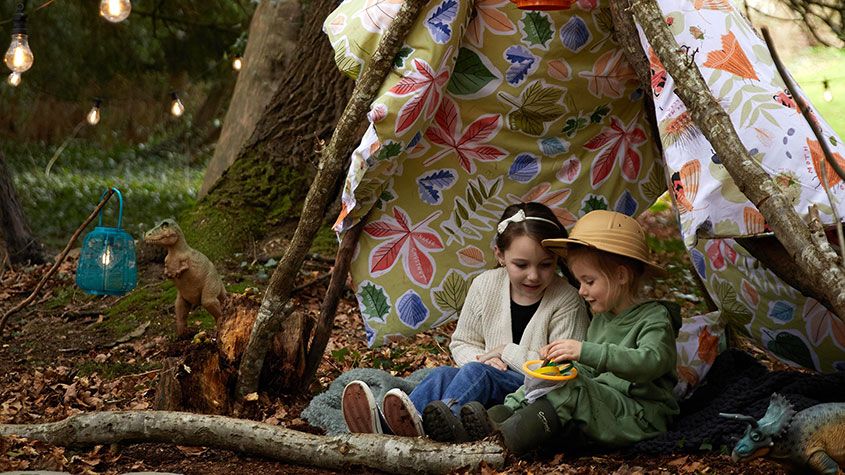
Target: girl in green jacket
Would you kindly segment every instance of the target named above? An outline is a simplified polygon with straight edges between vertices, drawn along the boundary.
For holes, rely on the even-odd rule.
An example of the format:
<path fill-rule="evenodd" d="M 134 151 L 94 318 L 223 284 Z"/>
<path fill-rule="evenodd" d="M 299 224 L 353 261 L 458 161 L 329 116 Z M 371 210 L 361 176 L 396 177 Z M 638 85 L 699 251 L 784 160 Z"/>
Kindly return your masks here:
<path fill-rule="evenodd" d="M 594 315 L 584 342 L 568 339 L 554 341 L 540 349 L 540 354 L 548 360 L 558 362 L 572 361 L 579 372 L 577 377 L 556 386 L 530 385 L 508 395 L 504 404 L 487 409 L 477 403 L 469 403 L 461 409 L 462 424 L 472 439 L 479 439 L 495 431 L 500 433 L 507 448 L 517 454 L 526 452 L 556 436 L 575 435 L 587 442 L 612 447 L 628 445 L 666 431 L 671 418 L 680 412 L 672 390 L 677 381 L 675 337 L 681 325 L 679 306 L 667 302 L 643 301 L 638 297 L 644 277 L 662 273 L 662 269 L 650 263 L 644 231 L 635 220 L 623 214 L 601 210 L 586 214 L 576 223 L 568 239 L 543 240 L 543 245 L 564 257 L 572 272 L 580 283 L 579 293 L 591 307 Z"/>

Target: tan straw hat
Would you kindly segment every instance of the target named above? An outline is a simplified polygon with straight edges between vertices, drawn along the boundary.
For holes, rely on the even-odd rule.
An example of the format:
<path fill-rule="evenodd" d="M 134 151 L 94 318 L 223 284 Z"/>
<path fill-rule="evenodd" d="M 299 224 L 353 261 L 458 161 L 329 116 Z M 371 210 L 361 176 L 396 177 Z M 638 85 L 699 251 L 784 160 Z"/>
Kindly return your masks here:
<path fill-rule="evenodd" d="M 650 262 L 650 253 L 646 240 L 645 233 L 637 221 L 630 217 L 621 213 L 603 210 L 595 210 L 580 218 L 569 233 L 569 238 L 544 239 L 541 245 L 566 258 L 567 249 L 574 245 L 581 245 L 624 256 L 643 262 L 650 273 L 659 275 L 666 274 L 662 268 Z"/>

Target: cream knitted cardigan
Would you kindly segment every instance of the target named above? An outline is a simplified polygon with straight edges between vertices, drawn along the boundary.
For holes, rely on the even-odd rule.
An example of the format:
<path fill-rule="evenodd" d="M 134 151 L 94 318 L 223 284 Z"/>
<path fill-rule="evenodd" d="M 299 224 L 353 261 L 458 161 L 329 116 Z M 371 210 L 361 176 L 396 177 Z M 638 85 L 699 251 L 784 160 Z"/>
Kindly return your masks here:
<path fill-rule="evenodd" d="M 501 359 L 512 369 L 523 372 L 522 366 L 525 361 L 539 358 L 539 348 L 557 339 L 569 339 L 584 340 L 589 323 L 585 305 L 575 289 L 564 279 L 556 276 L 545 292 L 538 308 L 525 329 L 519 344 L 513 343 L 510 308 L 510 283 L 505 267 L 482 272 L 471 284 L 450 345 L 453 358 L 459 367 L 477 360 L 477 357 L 505 343 Z"/>

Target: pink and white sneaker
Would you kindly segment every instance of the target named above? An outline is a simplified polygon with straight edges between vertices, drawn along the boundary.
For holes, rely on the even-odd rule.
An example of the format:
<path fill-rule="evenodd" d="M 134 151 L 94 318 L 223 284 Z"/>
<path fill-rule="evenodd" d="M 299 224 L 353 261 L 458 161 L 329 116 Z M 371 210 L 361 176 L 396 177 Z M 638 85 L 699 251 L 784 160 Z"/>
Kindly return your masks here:
<path fill-rule="evenodd" d="M 383 433 L 378 409 L 372 392 L 368 385 L 362 381 L 354 380 L 347 384 L 343 391 L 341 404 L 342 412 L 348 428 L 351 433 Z"/>
<path fill-rule="evenodd" d="M 408 395 L 398 388 L 395 388 L 390 390 L 385 394 L 382 405 L 383 414 L 389 428 L 396 436 L 419 437 L 424 436 L 422 419 L 419 413 L 409 398 Z"/>

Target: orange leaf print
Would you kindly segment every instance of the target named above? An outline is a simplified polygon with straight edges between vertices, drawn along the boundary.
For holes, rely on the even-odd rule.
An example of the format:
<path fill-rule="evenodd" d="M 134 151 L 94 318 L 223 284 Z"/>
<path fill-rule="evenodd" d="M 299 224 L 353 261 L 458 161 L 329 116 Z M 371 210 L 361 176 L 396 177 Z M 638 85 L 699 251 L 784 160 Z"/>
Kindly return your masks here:
<path fill-rule="evenodd" d="M 680 380 L 687 382 L 691 386 L 696 386 L 699 381 L 699 377 L 696 371 L 688 366 L 678 365 L 676 369 Z"/>
<path fill-rule="evenodd" d="M 810 152 L 815 172 L 821 184 L 822 181 L 822 174 L 821 163 L 825 162 L 825 170 L 827 177 L 827 186 L 830 187 L 834 186 L 841 182 L 842 180 L 834 170 L 830 163 L 827 162 L 822 149 L 821 144 L 817 141 L 812 140 L 808 138 L 806 141 Z M 845 168 L 845 159 L 838 153 L 833 153 L 834 158 L 841 168 Z"/>
<path fill-rule="evenodd" d="M 459 262 L 464 265 L 476 268 L 483 267 L 485 264 L 484 254 L 482 250 L 475 246 L 470 245 L 457 251 L 457 255 Z"/>
<path fill-rule="evenodd" d="M 727 0 L 694 0 L 693 5 L 696 10 L 703 10 L 732 11 L 733 9 Z"/>
<path fill-rule="evenodd" d="M 601 56 L 595 63 L 591 72 L 582 72 L 578 75 L 588 80 L 588 89 L 592 95 L 599 98 L 604 97 L 619 98 L 623 97 L 628 84 L 637 80 L 635 72 L 625 58 L 622 49 L 613 49 Z"/>
<path fill-rule="evenodd" d="M 747 234 L 759 234 L 765 232 L 766 224 L 765 219 L 761 213 L 754 207 L 745 207 L 743 211 L 744 219 L 746 226 Z"/>
<path fill-rule="evenodd" d="M 733 32 L 731 32 L 721 37 L 722 49 L 708 53 L 707 58 L 703 65 L 710 68 L 723 70 L 744 78 L 749 79 L 760 80 L 753 66 L 739 44 Z"/>
<path fill-rule="evenodd" d="M 718 347 L 719 337 L 711 334 L 708 330 L 708 327 L 704 326 L 699 333 L 699 338 L 698 355 L 700 359 L 708 364 L 712 364 L 718 354 Z"/>
<path fill-rule="evenodd" d="M 742 293 L 752 305 L 756 307 L 759 302 L 759 294 L 755 287 L 754 287 L 746 280 L 742 278 Z"/>
<path fill-rule="evenodd" d="M 514 34 L 517 30 L 515 25 L 504 12 L 502 7 L 510 3 L 510 0 L 478 0 L 475 4 L 475 11 L 476 15 L 469 24 L 465 36 L 472 45 L 481 48 L 484 42 L 484 35 L 486 30 L 495 35 L 509 35 Z"/>
<path fill-rule="evenodd" d="M 508 195 L 508 199 L 514 202 L 539 202 L 549 207 L 553 212 L 564 227 L 572 225 L 577 219 L 563 204 L 570 195 L 572 190 L 568 188 L 557 190 L 552 190 L 551 183 L 545 182 L 539 184 L 520 197 L 512 194 Z"/>
<path fill-rule="evenodd" d="M 553 60 L 548 62 L 548 72 L 549 76 L 553 78 L 564 82 L 570 80 L 571 76 L 572 70 L 569 64 L 564 60 Z"/>

